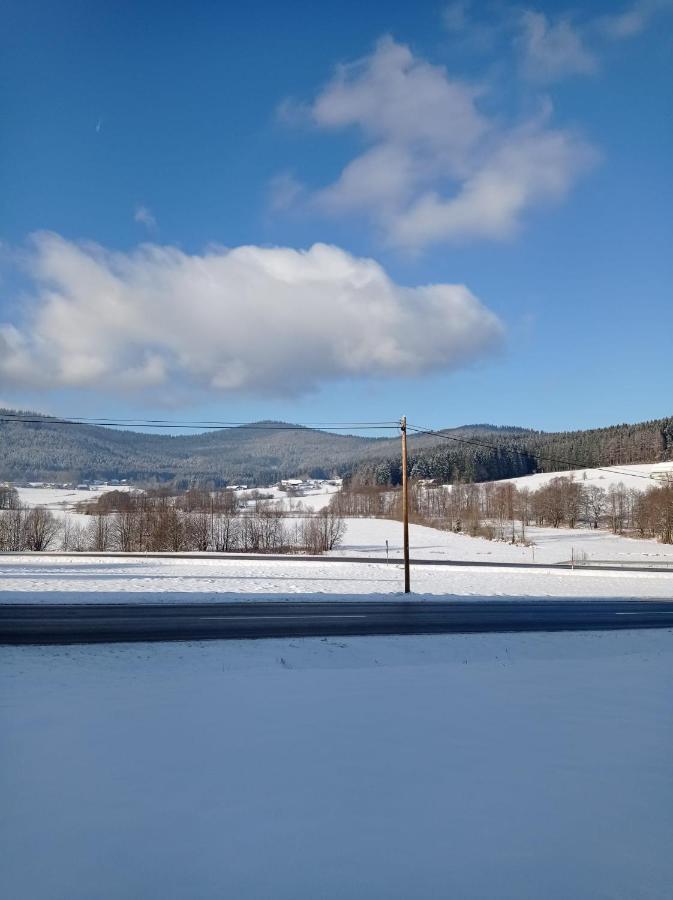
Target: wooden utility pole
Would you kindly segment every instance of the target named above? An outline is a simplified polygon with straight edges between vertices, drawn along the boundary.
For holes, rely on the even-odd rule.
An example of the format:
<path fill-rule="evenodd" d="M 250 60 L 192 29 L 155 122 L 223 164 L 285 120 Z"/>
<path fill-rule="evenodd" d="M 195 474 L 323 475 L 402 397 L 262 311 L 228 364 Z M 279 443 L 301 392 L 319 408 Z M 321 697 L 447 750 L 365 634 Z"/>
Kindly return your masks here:
<path fill-rule="evenodd" d="M 409 515 L 407 465 L 407 427 L 406 416 L 402 416 L 400 423 L 402 442 L 402 498 L 403 532 L 404 572 L 404 593 L 410 593 L 410 570 L 409 547 Z"/>

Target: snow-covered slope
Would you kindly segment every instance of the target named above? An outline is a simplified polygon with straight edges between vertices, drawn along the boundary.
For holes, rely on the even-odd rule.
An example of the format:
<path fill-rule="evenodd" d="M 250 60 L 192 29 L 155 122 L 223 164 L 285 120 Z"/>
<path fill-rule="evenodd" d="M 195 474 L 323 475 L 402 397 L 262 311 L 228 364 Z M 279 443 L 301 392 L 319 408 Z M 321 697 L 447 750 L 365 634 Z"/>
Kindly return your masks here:
<path fill-rule="evenodd" d="M 547 473 L 542 473 L 505 480 L 516 484 L 520 489 L 525 487 L 534 491 L 548 484 L 553 478 L 561 476 L 569 477 L 586 485 L 596 485 L 608 490 L 610 486 L 622 483 L 628 488 L 643 490 L 659 483 L 651 475 L 670 473 L 673 479 L 673 462 L 654 463 L 617 466 L 598 469 L 588 469 L 570 470 Z"/>

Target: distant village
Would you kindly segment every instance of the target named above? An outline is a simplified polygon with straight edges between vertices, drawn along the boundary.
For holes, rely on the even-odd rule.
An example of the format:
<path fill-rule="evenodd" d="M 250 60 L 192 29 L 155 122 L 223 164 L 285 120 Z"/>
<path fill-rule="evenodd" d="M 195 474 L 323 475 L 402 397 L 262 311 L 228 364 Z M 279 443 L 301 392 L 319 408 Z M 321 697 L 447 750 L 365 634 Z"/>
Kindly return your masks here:
<path fill-rule="evenodd" d="M 128 479 L 112 479 L 110 480 L 93 480 L 89 482 L 75 483 L 71 482 L 67 483 L 47 482 L 22 482 L 18 481 L 10 482 L 3 482 L 2 485 L 8 487 L 20 488 L 78 490 L 98 490 L 105 487 L 128 487 Z"/>
<path fill-rule="evenodd" d="M 122 488 L 127 489 L 132 486 L 128 479 L 112 479 L 106 480 L 96 479 L 90 481 L 77 483 L 71 482 L 62 483 L 54 482 L 26 481 L 0 482 L 2 487 L 42 489 L 88 491 L 99 491 L 105 488 Z M 269 487 L 296 496 L 314 492 L 329 486 L 336 487 L 341 487 L 341 479 L 283 479 Z M 227 490 L 244 491 L 258 489 L 247 484 L 232 484 L 227 486 Z"/>

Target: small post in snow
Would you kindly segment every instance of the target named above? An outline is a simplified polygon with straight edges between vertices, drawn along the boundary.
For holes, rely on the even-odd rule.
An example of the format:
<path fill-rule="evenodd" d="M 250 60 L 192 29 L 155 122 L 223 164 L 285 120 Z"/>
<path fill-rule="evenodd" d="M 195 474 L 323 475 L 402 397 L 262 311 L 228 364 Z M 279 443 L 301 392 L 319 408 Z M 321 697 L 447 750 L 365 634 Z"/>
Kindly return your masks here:
<path fill-rule="evenodd" d="M 389 542 L 387 538 L 385 542 L 386 548 L 386 558 L 387 564 L 389 561 Z"/>

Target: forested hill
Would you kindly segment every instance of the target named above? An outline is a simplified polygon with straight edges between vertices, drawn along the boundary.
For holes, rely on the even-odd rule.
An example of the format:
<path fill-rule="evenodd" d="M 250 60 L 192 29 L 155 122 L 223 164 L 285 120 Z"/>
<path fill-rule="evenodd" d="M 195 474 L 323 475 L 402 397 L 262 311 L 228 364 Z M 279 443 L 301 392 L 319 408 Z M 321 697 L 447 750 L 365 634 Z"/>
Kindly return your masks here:
<path fill-rule="evenodd" d="M 9 411 L 0 409 L 0 480 L 22 481 L 31 480 L 64 482 L 125 478 L 135 482 L 179 480 L 185 484 L 210 481 L 217 485 L 229 483 L 269 484 L 279 479 L 301 475 L 323 477 L 353 465 L 364 448 L 376 439 L 338 434 L 309 429 L 284 430 L 281 423 L 257 423 L 258 429 L 237 428 L 186 435 L 153 434 L 81 424 L 63 423 L 31 414 L 29 422 L 3 418 Z"/>
<path fill-rule="evenodd" d="M 210 482 L 216 485 L 230 483 L 269 484 L 281 478 L 350 475 L 364 483 L 396 483 L 400 480 L 399 437 L 373 438 L 341 434 L 305 428 L 286 429 L 283 423 L 258 423 L 259 428 L 239 428 L 188 435 L 152 434 L 75 423 L 61 424 L 56 420 L 31 414 L 29 423 L 10 418 L 16 411 L 0 410 L 0 480 L 74 482 L 95 479 L 128 479 L 134 482 L 177 481 L 183 485 Z M 418 478 L 435 478 L 445 481 L 483 481 L 563 468 L 556 460 L 566 460 L 575 468 L 673 459 L 673 417 L 641 423 L 576 432 L 548 433 L 521 428 L 475 425 L 443 430 L 441 436 L 409 433 L 411 475 Z"/>
<path fill-rule="evenodd" d="M 624 424 L 598 429 L 557 433 L 477 426 L 442 431 L 443 437 L 410 435 L 410 473 L 413 478 L 434 478 L 444 483 L 489 481 L 539 472 L 673 460 L 673 417 L 634 424 Z M 357 469 L 356 479 L 364 483 L 398 483 L 401 477 L 400 457 L 395 453 L 380 459 L 363 461 Z"/>

